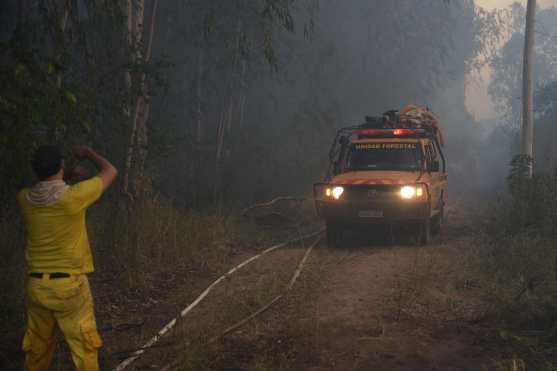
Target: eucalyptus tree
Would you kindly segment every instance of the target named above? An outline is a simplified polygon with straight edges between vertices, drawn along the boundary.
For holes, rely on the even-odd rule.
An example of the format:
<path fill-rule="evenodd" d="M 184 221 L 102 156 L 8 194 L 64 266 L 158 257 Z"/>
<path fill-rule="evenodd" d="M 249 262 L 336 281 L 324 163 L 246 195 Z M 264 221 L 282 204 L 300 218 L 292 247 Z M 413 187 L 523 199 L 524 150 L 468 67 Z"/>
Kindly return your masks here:
<path fill-rule="evenodd" d="M 521 151 L 522 155 L 529 159 L 528 174 L 532 178 L 533 142 L 534 129 L 533 126 L 533 106 L 534 102 L 533 99 L 534 95 L 533 88 L 532 66 L 534 54 L 534 34 L 536 6 L 536 0 L 528 0 L 525 33 L 522 83 L 522 149 Z"/>
<path fill-rule="evenodd" d="M 25 161 L 36 142 L 57 140 L 66 143 L 89 140 L 111 154 L 125 171 L 123 190 L 140 197 L 152 186 L 191 205 L 205 206 L 215 202 L 261 198 L 273 193 L 299 191 L 318 176 L 330 134 L 337 124 L 358 122 L 365 114 L 373 114 L 411 102 L 431 104 L 450 90 L 453 104 L 464 112 L 464 77 L 487 47 L 485 35 L 491 32 L 489 20 L 477 11 L 472 1 L 400 0 L 386 2 L 314 0 L 164 0 L 73 1 L 51 0 L 42 2 L 8 0 L 3 4 L 18 22 L 2 46 L 0 99 L 1 135 L 10 141 L 0 142 L 0 153 L 15 160 L 3 165 L 2 171 L 12 171 Z"/>
<path fill-rule="evenodd" d="M 33 149 L 39 142 L 59 142 L 69 145 L 78 141 L 92 141 L 113 155 L 125 170 L 123 189 L 128 192 L 133 179 L 142 177 L 150 143 L 148 139 L 150 133 L 157 130 L 155 125 L 148 125 L 151 97 L 162 80 L 160 72 L 165 53 L 157 33 L 163 35 L 173 31 L 166 23 L 172 12 L 183 11 L 184 18 L 192 21 L 191 34 L 183 35 L 187 42 L 210 44 L 209 35 L 217 20 L 222 24 L 233 22 L 238 30 L 231 39 L 237 39 L 235 52 L 231 50 L 228 37 L 219 44 L 231 54 L 240 55 L 240 44 L 243 51 L 247 50 L 246 29 L 255 29 L 259 37 L 253 43 L 270 62 L 274 57 L 272 47 L 273 28 L 278 23 L 286 29 L 293 28 L 289 10 L 294 2 L 281 0 L 220 2 L 194 1 L 190 2 L 164 1 L 163 22 L 157 23 L 157 0 L 126 0 L 110 1 L 74 0 L 18 1 L 6 0 L 2 5 L 2 17 L 11 21 L 2 23 L 2 40 L 0 108 L 2 141 L 0 151 L 9 161 L 2 164 L 2 173 L 15 172 L 15 179 L 21 179 L 21 170 Z M 151 50 L 163 51 L 151 59 Z M 203 70 L 203 61 L 195 71 Z M 143 191 L 129 190 L 137 194 Z"/>
<path fill-rule="evenodd" d="M 499 50 L 490 63 L 493 72 L 492 81 L 489 88 L 490 93 L 495 102 L 500 113 L 507 124 L 517 129 L 520 127 L 521 107 L 522 70 L 523 62 L 525 21 L 526 17 L 525 8 L 516 3 L 507 11 L 508 39 Z M 557 38 L 557 8 L 545 8 L 538 11 L 536 18 L 534 56 L 533 67 L 534 75 L 533 84 L 536 90 L 550 82 L 557 80 L 557 48 L 555 47 Z"/>
<path fill-rule="evenodd" d="M 250 200 L 284 192 L 303 191 L 318 175 L 334 125 L 357 122 L 367 114 L 374 114 L 412 102 L 430 105 L 450 87 L 455 93 L 449 104 L 464 112 L 465 75 L 478 64 L 478 57 L 488 52 L 489 32 L 496 30 L 490 17 L 475 8 L 471 0 L 445 2 L 400 0 L 387 2 L 354 1 L 344 4 L 335 1 L 323 0 L 317 3 L 308 1 L 284 2 L 290 12 L 278 11 L 272 22 L 267 18 L 268 10 L 260 5 L 270 2 L 249 1 L 213 2 L 166 3 L 168 31 L 161 32 L 161 53 L 168 53 L 174 65 L 170 72 L 168 93 L 159 97 L 155 115 L 165 125 L 160 137 L 168 137 L 169 132 L 180 135 L 169 156 L 162 159 L 169 170 L 158 178 L 160 186 L 191 204 L 215 198 L 214 188 L 220 188 L 220 194 L 226 193 L 230 200 Z"/>

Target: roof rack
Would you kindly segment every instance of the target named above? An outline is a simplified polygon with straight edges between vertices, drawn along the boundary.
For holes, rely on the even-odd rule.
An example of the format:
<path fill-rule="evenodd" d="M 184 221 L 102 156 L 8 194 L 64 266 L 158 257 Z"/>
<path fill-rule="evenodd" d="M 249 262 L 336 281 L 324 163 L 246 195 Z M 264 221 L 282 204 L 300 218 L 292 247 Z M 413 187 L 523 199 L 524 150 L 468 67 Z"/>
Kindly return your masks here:
<path fill-rule="evenodd" d="M 381 116 L 365 116 L 365 122 L 359 125 L 346 127 L 339 129 L 336 134 L 329 152 L 330 165 L 327 174 L 327 178 L 333 173 L 336 160 L 341 152 L 352 139 L 375 138 L 396 138 L 400 137 L 413 138 L 430 138 L 435 141 L 442 147 L 444 142 L 440 127 L 439 121 L 428 108 L 421 107 L 413 105 L 409 105 L 400 110 L 391 110 L 387 111 Z"/>

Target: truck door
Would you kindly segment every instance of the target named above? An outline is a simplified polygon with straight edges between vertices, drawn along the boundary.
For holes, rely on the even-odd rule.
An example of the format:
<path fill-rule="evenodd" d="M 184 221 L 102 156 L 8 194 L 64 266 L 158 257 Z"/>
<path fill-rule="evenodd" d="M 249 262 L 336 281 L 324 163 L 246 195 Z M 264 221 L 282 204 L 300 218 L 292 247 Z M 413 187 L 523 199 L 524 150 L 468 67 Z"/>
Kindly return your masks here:
<path fill-rule="evenodd" d="M 438 170 L 439 185 L 441 193 L 441 200 L 444 206 L 446 204 L 448 195 L 448 175 L 446 169 L 447 164 L 446 163 L 446 159 L 442 151 L 442 148 L 436 140 L 433 143 L 435 149 L 436 149 L 437 158 L 439 162 L 439 172 Z"/>
<path fill-rule="evenodd" d="M 434 141 L 431 142 L 426 145 L 426 162 L 427 170 L 431 178 L 431 202 L 432 214 L 434 214 L 441 209 L 445 201 L 446 196 L 447 182 L 446 166 L 443 155 L 441 156 L 440 150 Z"/>

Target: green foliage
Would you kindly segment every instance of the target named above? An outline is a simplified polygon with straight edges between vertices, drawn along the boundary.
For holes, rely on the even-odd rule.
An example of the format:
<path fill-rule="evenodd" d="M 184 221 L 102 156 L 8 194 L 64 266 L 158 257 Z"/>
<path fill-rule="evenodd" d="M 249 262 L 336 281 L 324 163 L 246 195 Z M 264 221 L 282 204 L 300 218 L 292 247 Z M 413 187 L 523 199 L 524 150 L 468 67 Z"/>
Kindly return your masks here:
<path fill-rule="evenodd" d="M 555 124 L 557 120 L 557 106 L 555 102 L 557 102 L 557 81 L 552 81 L 545 84 L 537 90 L 534 98 L 536 118 L 534 129 L 534 135 L 535 151 L 534 156 L 536 160 L 536 169 L 547 172 L 553 170 L 553 166 L 557 161 L 557 148 L 555 145 L 555 138 L 557 134 L 557 128 Z"/>
<path fill-rule="evenodd" d="M 87 116 L 90 112 L 89 95 L 77 84 L 62 86 L 58 83 L 60 74 L 64 69 L 53 61 L 45 61 L 33 50 L 21 48 L 18 44 L 10 43 L 0 45 L 0 53 L 7 57 L 9 63 L 0 65 L 0 156 L 3 160 L 0 164 L 0 172 L 2 179 L 0 185 L 1 191 L 13 190 L 29 172 L 28 161 L 33 150 L 41 143 L 67 143 L 86 136 L 91 129 Z"/>
<path fill-rule="evenodd" d="M 66 2 L 66 28 L 61 28 L 62 9 L 57 9 L 52 1 L 38 8 L 27 9 L 25 4 L 20 5 L 29 14 L 17 20 L 15 30 L 6 34 L 0 47 L 0 154 L 5 160 L 0 165 L 1 180 L 0 189 L 2 196 L 12 197 L 18 187 L 25 183 L 30 183 L 31 177 L 28 163 L 30 155 L 40 143 L 54 143 L 59 145 L 67 152 L 75 144 L 90 143 L 109 156 L 118 166 L 124 162 L 125 150 L 128 143 L 130 120 L 126 110 L 131 106 L 132 98 L 137 96 L 139 87 L 133 84 L 131 88 L 124 82 L 127 70 L 136 75 L 143 72 L 156 83 L 163 81 L 157 71 L 165 65 L 157 61 L 149 65 L 139 61 L 130 64 L 130 54 L 138 51 L 128 49 L 126 22 L 120 2 L 86 2 Z M 71 167 L 71 156 L 66 156 L 66 166 Z"/>
<path fill-rule="evenodd" d="M 536 107 L 535 106 L 536 111 L 540 116 L 545 117 L 553 118 L 557 117 L 557 81 L 551 81 L 547 82 L 536 91 L 535 99 Z"/>
<path fill-rule="evenodd" d="M 480 7 L 475 7 L 475 18 L 473 23 L 474 33 L 473 49 L 475 52 L 476 56 L 470 60 L 470 68 L 478 70 L 491 61 L 495 56 L 505 33 L 506 27 L 506 19 L 505 14 L 497 10 L 488 11 Z"/>
<path fill-rule="evenodd" d="M 449 112 L 448 123 L 460 129 L 472 120 L 465 115 L 464 98 L 460 96 L 466 75 L 478 55 L 487 51 L 487 39 L 491 40 L 494 21 L 476 11 L 472 0 L 444 2 L 433 0 L 418 3 L 412 0 L 373 2 L 358 0 L 346 5 L 330 2 L 270 0 L 228 1 L 196 1 L 186 3 L 165 2 L 160 16 L 169 20 L 163 45 L 174 65 L 169 74 L 169 94 L 154 99 L 153 118 L 163 132 L 171 133 L 176 138 L 168 157 L 156 159 L 154 167 L 172 170 L 159 173 L 156 182 L 164 191 L 175 195 L 188 206 L 205 207 L 217 198 L 228 205 L 246 204 L 279 195 L 307 193 L 312 182 L 319 180 L 326 165 L 326 156 L 335 127 L 359 123 L 365 115 L 374 114 L 412 102 L 431 105 L 441 95 L 447 98 L 433 110 Z M 449 115 L 459 111 L 460 121 Z M 445 89 L 450 89 L 455 95 L 447 96 Z M 469 144 L 464 150 L 474 152 Z M 221 145 L 219 134 L 224 133 Z M 217 160 L 216 152 L 223 156 Z"/>
<path fill-rule="evenodd" d="M 557 238 L 557 174 L 535 173 L 533 177 L 528 177 L 528 169 L 532 164 L 532 160 L 525 155 L 515 156 L 511 164 L 511 170 L 507 180 L 509 187 L 511 198 L 510 207 L 506 216 L 503 220 L 504 228 L 505 233 L 509 235 L 519 235 L 523 233 L 527 233 L 548 238 Z"/>
<path fill-rule="evenodd" d="M 525 155 L 517 155 L 512 159 L 510 173 L 507 179 L 509 186 L 511 194 L 514 200 L 519 200 L 524 197 L 525 192 L 529 189 L 530 180 L 528 177 L 530 167 L 533 165 L 533 160 L 529 156 Z"/>
<path fill-rule="evenodd" d="M 507 179 L 510 197 L 502 200 L 487 213 L 492 220 L 484 225 L 484 230 L 463 254 L 460 260 L 466 282 L 470 283 L 482 304 L 485 319 L 494 325 L 497 343 L 504 344 L 532 370 L 554 370 L 556 363 L 554 350 L 557 343 L 555 328 L 557 328 L 557 255 L 555 244 L 557 237 L 557 174 L 536 172 L 533 177 L 528 177 L 528 170 L 533 160 L 524 156 L 517 156 L 512 160 L 510 173 Z"/>
<path fill-rule="evenodd" d="M 494 48 L 495 52 L 490 59 L 490 65 L 493 70 L 493 75 L 489 88 L 490 94 L 507 124 L 515 128 L 519 126 L 521 114 L 521 102 L 520 98 L 522 86 L 522 70 L 524 39 L 525 9 L 520 3 L 515 3 L 507 9 L 499 12 L 500 26 L 501 32 L 509 36 L 503 47 Z M 535 54 L 534 63 L 535 78 L 534 83 L 537 88 L 543 88 L 549 82 L 557 80 L 557 48 L 555 48 L 555 40 L 557 33 L 557 9 L 553 8 L 540 9 L 536 16 Z M 546 100 L 537 110 L 543 109 L 547 104 Z"/>

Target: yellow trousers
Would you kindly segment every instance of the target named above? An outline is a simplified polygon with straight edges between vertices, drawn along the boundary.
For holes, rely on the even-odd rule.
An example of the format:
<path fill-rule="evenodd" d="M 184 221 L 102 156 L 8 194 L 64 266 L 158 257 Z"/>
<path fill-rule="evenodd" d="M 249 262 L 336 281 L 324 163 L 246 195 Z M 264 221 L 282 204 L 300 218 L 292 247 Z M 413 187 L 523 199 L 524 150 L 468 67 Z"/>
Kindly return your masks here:
<path fill-rule="evenodd" d="M 27 287 L 27 328 L 23 343 L 23 349 L 26 354 L 24 369 L 28 371 L 47 371 L 54 355 L 55 345 L 54 331 L 57 324 L 64 336 L 70 348 L 73 361 L 77 370 L 92 371 L 99 371 L 98 360 L 98 350 L 103 344 L 97 330 L 94 314 L 93 301 L 88 280 L 85 275 L 75 275 L 68 278 L 49 279 L 46 274 L 41 278 L 29 277 Z"/>

